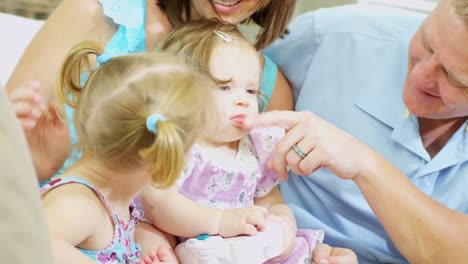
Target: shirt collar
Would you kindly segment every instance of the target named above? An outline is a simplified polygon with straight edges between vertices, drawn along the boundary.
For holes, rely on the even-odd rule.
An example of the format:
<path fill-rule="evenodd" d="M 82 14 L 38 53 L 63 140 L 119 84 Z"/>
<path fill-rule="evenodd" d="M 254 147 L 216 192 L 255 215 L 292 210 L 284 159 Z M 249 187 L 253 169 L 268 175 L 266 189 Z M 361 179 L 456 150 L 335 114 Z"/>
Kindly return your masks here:
<path fill-rule="evenodd" d="M 379 62 L 376 66 L 374 72 L 369 72 L 368 83 L 364 84 L 368 89 L 363 89 L 363 93 L 356 97 L 355 105 L 381 122 L 392 128 L 396 127 L 401 119 L 405 111 L 405 106 L 402 99 L 402 90 L 405 80 L 407 68 L 407 58 L 403 57 L 395 56 L 395 54 L 407 54 L 407 44 L 401 43 L 404 41 L 396 42 L 392 45 L 388 45 L 387 49 L 398 49 L 396 50 L 390 50 L 379 59 Z"/>

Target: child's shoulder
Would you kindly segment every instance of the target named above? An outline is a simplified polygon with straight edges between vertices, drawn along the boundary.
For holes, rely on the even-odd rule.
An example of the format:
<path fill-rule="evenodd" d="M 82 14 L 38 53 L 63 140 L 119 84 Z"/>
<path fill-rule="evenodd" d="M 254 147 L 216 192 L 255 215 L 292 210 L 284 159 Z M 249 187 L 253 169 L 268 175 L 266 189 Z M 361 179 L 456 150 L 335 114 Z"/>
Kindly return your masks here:
<path fill-rule="evenodd" d="M 75 222 L 75 218 L 79 223 L 85 218 L 90 222 L 101 221 L 103 217 L 108 217 L 106 209 L 103 205 L 100 198 L 93 188 L 80 182 L 68 182 L 54 186 L 54 181 L 56 182 L 61 180 L 61 178 L 57 178 L 50 182 L 53 188 L 49 188 L 42 193 L 42 203 L 46 212 L 65 218 L 64 220 Z M 86 214 L 86 218 L 82 216 Z"/>
<path fill-rule="evenodd" d="M 79 241 L 84 241 L 96 234 L 96 230 L 100 230 L 108 217 L 106 210 L 100 203 L 99 199 L 91 188 L 79 183 L 68 183 L 56 187 L 50 190 L 42 196 L 42 203 L 48 224 L 49 231 L 54 239 L 60 239 L 76 245 Z"/>

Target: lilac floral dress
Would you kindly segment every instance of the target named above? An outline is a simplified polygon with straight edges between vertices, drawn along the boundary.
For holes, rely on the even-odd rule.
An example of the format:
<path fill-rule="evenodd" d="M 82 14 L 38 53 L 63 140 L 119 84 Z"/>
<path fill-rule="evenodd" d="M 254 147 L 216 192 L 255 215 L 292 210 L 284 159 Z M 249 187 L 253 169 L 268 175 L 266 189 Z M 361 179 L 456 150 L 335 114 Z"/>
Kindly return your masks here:
<path fill-rule="evenodd" d="M 114 224 L 114 236 L 110 245 L 104 249 L 100 250 L 88 250 L 77 247 L 79 250 L 90 258 L 96 263 L 103 264 L 133 264 L 138 262 L 140 258 L 140 254 L 141 250 L 138 244 L 135 243 L 134 238 L 135 225 L 136 225 L 143 215 L 142 211 L 138 209 L 133 205 L 130 206 L 130 221 L 126 223 L 119 219 L 117 215 L 112 212 L 108 204 L 104 198 L 94 186 L 87 181 L 79 177 L 66 177 L 62 178 L 55 178 L 40 188 L 43 194 L 53 188 L 70 183 L 79 183 L 85 185 L 94 191 L 108 211 L 112 217 Z"/>
<path fill-rule="evenodd" d="M 267 164 L 276 144 L 284 134 L 284 130 L 276 127 L 255 128 L 248 136 L 240 140 L 237 155 L 234 160 L 218 160 L 210 156 L 201 146 L 195 145 L 192 150 L 191 159 L 186 167 L 177 183 L 179 192 L 197 203 L 220 209 L 243 208 L 254 205 L 254 198 L 264 196 L 279 183 L 279 174 L 267 169 Z M 322 230 L 301 230 L 297 231 L 296 248 L 290 256 L 280 263 L 310 263 L 310 254 L 317 244 L 322 242 L 324 234 Z"/>

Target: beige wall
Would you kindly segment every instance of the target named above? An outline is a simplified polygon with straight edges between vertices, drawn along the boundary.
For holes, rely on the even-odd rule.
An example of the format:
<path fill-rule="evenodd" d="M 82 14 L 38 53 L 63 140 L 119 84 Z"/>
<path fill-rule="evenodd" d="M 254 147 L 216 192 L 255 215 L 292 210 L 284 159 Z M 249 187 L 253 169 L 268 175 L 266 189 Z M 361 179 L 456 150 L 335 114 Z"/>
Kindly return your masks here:
<path fill-rule="evenodd" d="M 298 0 L 297 3 L 296 9 L 294 14 L 295 16 L 315 9 L 336 6 L 348 4 L 353 4 L 358 2 L 358 0 Z M 252 41 L 258 31 L 258 27 L 253 25 L 244 26 L 246 25 L 240 27 L 248 38 Z"/>
<path fill-rule="evenodd" d="M 357 3 L 357 0 L 298 0 L 295 15 L 300 14 L 308 11 L 313 10 L 324 7 L 329 7 L 347 4 L 350 4 Z"/>

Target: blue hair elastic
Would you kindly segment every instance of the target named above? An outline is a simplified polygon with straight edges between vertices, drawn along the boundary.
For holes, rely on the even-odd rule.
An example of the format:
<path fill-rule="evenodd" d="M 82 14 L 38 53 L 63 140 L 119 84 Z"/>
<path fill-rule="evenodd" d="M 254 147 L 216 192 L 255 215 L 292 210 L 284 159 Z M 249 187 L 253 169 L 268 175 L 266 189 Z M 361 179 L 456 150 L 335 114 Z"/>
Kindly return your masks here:
<path fill-rule="evenodd" d="M 96 59 L 99 64 L 101 65 L 107 62 L 111 59 L 111 55 L 108 53 L 104 53 L 100 55 L 99 54 Z"/>
<path fill-rule="evenodd" d="M 154 134 L 158 133 L 157 132 L 157 130 L 156 123 L 159 121 L 166 121 L 166 118 L 163 116 L 159 114 L 153 114 L 149 116 L 148 116 L 146 120 L 146 126 L 148 130 Z"/>

